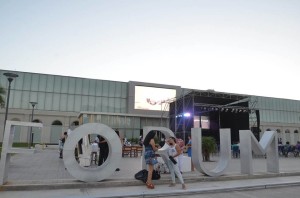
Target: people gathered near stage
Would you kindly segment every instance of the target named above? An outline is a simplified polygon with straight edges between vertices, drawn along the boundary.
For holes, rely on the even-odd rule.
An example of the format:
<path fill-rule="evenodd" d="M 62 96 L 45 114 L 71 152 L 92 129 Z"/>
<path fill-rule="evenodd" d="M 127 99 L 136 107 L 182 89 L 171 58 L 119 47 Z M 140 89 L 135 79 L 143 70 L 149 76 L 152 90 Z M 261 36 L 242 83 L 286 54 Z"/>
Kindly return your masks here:
<path fill-rule="evenodd" d="M 291 148 L 292 148 L 289 141 L 287 141 L 283 148 L 283 154 L 286 158 L 287 156 L 288 158 L 289 152 L 291 152 Z"/>
<path fill-rule="evenodd" d="M 239 142 L 234 142 L 236 143 L 232 144 L 232 157 L 235 158 L 239 158 L 240 156 L 240 147 L 239 149 L 240 145 L 239 147 Z"/>

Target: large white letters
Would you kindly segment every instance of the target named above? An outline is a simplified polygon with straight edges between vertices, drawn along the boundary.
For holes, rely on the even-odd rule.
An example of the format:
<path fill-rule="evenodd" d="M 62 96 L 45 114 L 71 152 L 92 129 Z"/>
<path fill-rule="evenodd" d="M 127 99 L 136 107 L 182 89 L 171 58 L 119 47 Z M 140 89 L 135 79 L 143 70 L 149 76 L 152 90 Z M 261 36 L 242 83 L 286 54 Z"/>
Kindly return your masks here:
<path fill-rule="evenodd" d="M 63 153 L 64 158 L 63 158 L 65 166 L 71 175 L 79 180 L 87 182 L 94 182 L 103 180 L 109 177 L 115 172 L 116 168 L 120 168 L 120 162 L 122 155 L 122 147 L 120 139 L 113 129 L 103 124 L 97 123 L 88 123 L 82 125 L 74 130 L 69 136 L 66 141 L 64 146 Z M 74 153 L 75 146 L 77 145 L 79 140 L 85 136 L 88 136 L 88 134 L 96 134 L 101 136 L 105 138 L 108 144 L 109 148 L 109 153 L 108 157 L 104 163 L 96 168 L 86 168 L 79 165 L 75 158 Z"/>
<path fill-rule="evenodd" d="M 192 128 L 192 161 L 196 169 L 206 175 L 215 177 L 224 174 L 225 171 L 229 164 L 231 157 L 231 140 L 230 129 L 220 129 L 220 158 L 218 163 L 215 169 L 211 170 L 207 170 L 204 166 L 202 162 L 202 135 L 201 128 Z"/>
<path fill-rule="evenodd" d="M 63 153 L 65 166 L 71 175 L 77 179 L 82 181 L 89 182 L 101 181 L 111 176 L 120 165 L 122 154 L 122 146 L 119 137 L 114 130 L 104 124 L 96 123 L 87 123 L 89 124 L 84 124 L 77 128 L 70 134 L 65 143 Z M 270 172 L 279 173 L 279 161 L 278 150 L 277 133 L 273 131 L 266 131 L 262 137 L 259 143 L 258 142 L 250 130 L 240 130 L 239 134 L 240 138 L 241 174 L 253 174 L 252 155 L 252 151 L 256 154 L 266 155 L 267 163 L 267 171 Z M 230 129 L 220 129 L 220 158 L 216 167 L 212 170 L 207 170 L 202 163 L 202 134 L 200 128 L 192 128 L 192 160 L 196 169 L 206 175 L 215 177 L 224 174 L 229 164 L 231 157 L 231 144 Z M 102 165 L 95 168 L 86 168 L 79 165 L 74 156 L 74 150 L 79 140 L 89 134 L 95 134 L 103 136 L 107 140 L 109 148 L 109 155 L 107 159 Z M 4 135 L 0 165 L 0 185 L 2 185 L 6 182 L 9 163 L 11 153 L 34 153 L 34 149 L 20 149 L 12 148 L 13 135 L 14 131 L 14 126 L 42 127 L 42 124 L 38 123 L 25 122 L 7 121 Z M 143 134 L 144 138 L 151 131 L 159 131 L 165 135 L 165 138 L 174 137 L 174 134 L 169 128 L 149 126 L 143 128 L 144 132 Z M 168 157 L 167 153 L 168 145 L 167 144 L 156 153 L 160 154 L 165 162 Z M 146 168 L 143 156 L 142 158 L 142 169 Z"/>
<path fill-rule="evenodd" d="M 265 131 L 259 143 L 253 134 L 250 130 L 241 130 L 239 131 L 240 141 L 240 145 L 241 167 L 241 173 L 246 174 L 253 174 L 252 151 L 252 149 L 255 154 L 265 155 L 266 153 L 267 167 L 267 171 L 270 172 L 279 173 L 279 160 L 278 151 L 277 132 L 271 131 Z"/>
<path fill-rule="evenodd" d="M 44 126 L 40 123 L 24 122 L 15 121 L 11 121 L 7 120 L 6 123 L 4 136 L 2 146 L 2 150 L 0 164 L 0 185 L 2 185 L 7 182 L 7 177 L 11 154 L 16 153 L 32 153 L 32 155 L 35 151 L 35 149 L 30 149 L 14 148 L 12 147 L 14 134 L 14 130 L 15 126 L 19 126 L 36 127 L 40 127 Z"/>

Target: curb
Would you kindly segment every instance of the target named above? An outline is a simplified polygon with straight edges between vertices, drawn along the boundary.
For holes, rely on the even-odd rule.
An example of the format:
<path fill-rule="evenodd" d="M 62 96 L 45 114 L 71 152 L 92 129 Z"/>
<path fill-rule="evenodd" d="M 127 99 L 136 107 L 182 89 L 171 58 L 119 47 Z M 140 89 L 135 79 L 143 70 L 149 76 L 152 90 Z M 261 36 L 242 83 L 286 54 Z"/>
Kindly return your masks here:
<path fill-rule="evenodd" d="M 40 181 L 32 180 L 24 181 L 24 183 L 17 183 L 9 182 L 4 185 L 0 185 L 0 191 L 20 191 L 43 190 L 48 190 L 69 189 L 92 188 L 120 187 L 131 186 L 142 186 L 145 184 L 138 180 L 133 179 L 129 179 L 117 180 L 114 181 L 110 180 L 106 180 L 99 182 L 91 182 L 87 183 L 76 180 L 46 180 Z M 281 177 L 300 176 L 300 172 L 289 172 L 285 173 L 264 173 L 252 175 L 227 175 L 218 177 L 198 176 L 200 177 L 194 176 L 188 176 L 184 178 L 185 183 L 206 182 L 219 181 L 242 180 L 249 179 L 259 179 L 277 177 Z M 159 180 L 154 180 L 155 185 L 164 184 L 168 184 L 171 178 L 163 177 Z M 260 185 L 256 187 L 263 188 L 271 187 L 267 185 Z M 201 189 L 198 193 L 202 193 Z M 225 189 L 222 189 L 223 193 Z M 216 190 L 212 191 L 216 193 Z M 300 181 L 299 184 L 296 185 L 300 185 Z M 208 193 L 206 189 L 206 193 Z"/>
<path fill-rule="evenodd" d="M 100 198 L 114 198 L 135 197 L 162 197 L 166 196 L 169 197 L 184 196 L 200 194 L 206 194 L 230 192 L 235 191 L 256 190 L 267 189 L 284 187 L 289 186 L 287 187 L 296 186 L 300 186 L 300 181 L 298 182 L 293 182 L 281 184 L 280 183 L 276 184 L 270 184 L 254 185 L 235 187 L 231 187 L 212 189 L 198 189 L 182 191 L 170 192 L 152 192 L 154 193 L 148 192 L 144 192 L 140 194 L 129 194 L 117 196 L 103 196 Z M 94 197 L 97 198 L 99 197 Z"/>

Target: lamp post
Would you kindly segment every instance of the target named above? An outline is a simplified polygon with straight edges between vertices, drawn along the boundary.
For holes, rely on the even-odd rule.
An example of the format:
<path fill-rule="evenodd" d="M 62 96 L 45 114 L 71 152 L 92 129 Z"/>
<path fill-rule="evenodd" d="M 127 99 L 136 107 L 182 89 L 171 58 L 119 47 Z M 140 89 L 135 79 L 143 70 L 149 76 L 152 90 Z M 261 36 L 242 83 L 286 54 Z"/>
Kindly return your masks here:
<path fill-rule="evenodd" d="M 32 109 L 31 122 L 33 122 L 34 108 L 38 103 L 36 102 L 28 102 L 32 105 Z M 31 126 L 30 135 L 30 145 L 33 146 L 33 138 L 34 134 L 33 133 L 32 128 Z"/>
<path fill-rule="evenodd" d="M 3 137 L 5 132 L 5 127 L 7 119 L 8 112 L 9 102 L 10 97 L 11 83 L 14 79 L 15 78 L 19 77 L 18 76 L 17 74 L 13 73 L 4 73 L 3 75 L 7 77 L 9 83 L 7 96 L 6 107 L 5 115 L 4 126 Z"/>

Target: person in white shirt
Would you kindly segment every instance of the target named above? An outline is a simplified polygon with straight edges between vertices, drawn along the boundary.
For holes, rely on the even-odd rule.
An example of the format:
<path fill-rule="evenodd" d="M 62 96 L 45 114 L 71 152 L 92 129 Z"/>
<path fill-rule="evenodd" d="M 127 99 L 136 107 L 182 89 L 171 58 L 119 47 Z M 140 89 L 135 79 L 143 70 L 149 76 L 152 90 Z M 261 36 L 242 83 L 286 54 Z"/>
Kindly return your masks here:
<path fill-rule="evenodd" d="M 91 145 L 91 162 L 94 161 L 96 165 L 98 153 L 99 151 L 99 147 L 97 141 L 95 140 Z"/>
<path fill-rule="evenodd" d="M 100 135 L 98 135 L 96 136 L 94 141 L 99 144 L 100 140 L 98 136 Z"/>
<path fill-rule="evenodd" d="M 97 144 L 96 140 L 92 143 L 91 147 L 91 151 L 94 152 L 98 152 L 99 151 L 98 142 Z"/>
<path fill-rule="evenodd" d="M 186 190 L 186 186 L 183 179 L 181 172 L 179 171 L 178 162 L 178 157 L 182 152 L 182 151 L 178 144 L 176 144 L 176 140 L 174 137 L 170 137 L 166 143 L 169 145 L 168 153 L 169 157 L 168 162 L 169 168 L 171 175 L 172 183 L 168 186 L 172 187 L 176 185 L 175 180 L 175 174 L 176 174 L 182 185 L 182 189 Z"/>
<path fill-rule="evenodd" d="M 72 132 L 72 130 L 69 128 L 67 131 L 68 137 Z"/>

